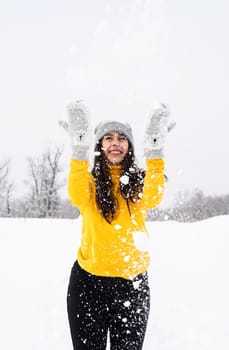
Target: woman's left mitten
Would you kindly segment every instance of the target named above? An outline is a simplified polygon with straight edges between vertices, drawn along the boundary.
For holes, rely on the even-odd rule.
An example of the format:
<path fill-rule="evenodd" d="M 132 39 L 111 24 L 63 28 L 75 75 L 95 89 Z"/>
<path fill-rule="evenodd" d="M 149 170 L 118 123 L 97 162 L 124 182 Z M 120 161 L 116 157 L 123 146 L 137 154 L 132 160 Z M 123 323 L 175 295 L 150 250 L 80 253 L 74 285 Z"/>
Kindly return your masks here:
<path fill-rule="evenodd" d="M 72 159 L 84 160 L 88 159 L 89 155 L 90 142 L 91 134 L 90 123 L 90 119 L 89 112 L 86 106 L 80 101 L 71 101 L 67 106 L 68 122 L 64 121 L 59 121 L 59 125 L 63 127 L 67 132 L 69 134 L 71 143 L 72 151 Z"/>

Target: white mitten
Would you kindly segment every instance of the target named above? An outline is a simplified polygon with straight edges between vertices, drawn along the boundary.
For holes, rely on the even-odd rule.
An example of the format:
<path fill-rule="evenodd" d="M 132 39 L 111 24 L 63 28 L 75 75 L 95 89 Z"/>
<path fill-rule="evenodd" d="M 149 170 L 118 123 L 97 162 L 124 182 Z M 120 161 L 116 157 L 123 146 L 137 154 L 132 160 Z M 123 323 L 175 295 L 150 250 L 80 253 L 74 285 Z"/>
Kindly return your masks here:
<path fill-rule="evenodd" d="M 72 158 L 79 160 L 84 160 L 88 159 L 89 155 L 90 139 L 91 134 L 90 123 L 90 118 L 88 110 L 84 104 L 80 101 L 72 101 L 67 106 L 68 117 L 68 121 L 58 121 L 59 125 L 64 128 L 67 133 L 69 134 L 71 143 L 72 151 Z"/>
<path fill-rule="evenodd" d="M 174 122 L 169 124 L 169 110 L 167 105 L 163 103 L 159 103 L 158 105 L 153 108 L 147 120 L 144 137 L 144 156 L 148 159 L 159 158 L 163 158 L 164 154 L 163 153 L 163 149 L 166 137 L 168 132 L 172 130 L 175 125 Z"/>

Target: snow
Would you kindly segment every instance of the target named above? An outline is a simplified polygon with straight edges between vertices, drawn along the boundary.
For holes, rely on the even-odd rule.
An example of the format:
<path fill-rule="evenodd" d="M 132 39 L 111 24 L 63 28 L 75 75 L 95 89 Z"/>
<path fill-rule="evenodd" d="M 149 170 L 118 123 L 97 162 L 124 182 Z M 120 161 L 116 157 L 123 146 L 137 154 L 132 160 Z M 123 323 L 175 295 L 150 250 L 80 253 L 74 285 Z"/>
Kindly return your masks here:
<path fill-rule="evenodd" d="M 142 281 L 141 278 L 140 280 L 134 281 L 133 284 L 134 289 L 139 289 L 140 285 Z"/>
<path fill-rule="evenodd" d="M 181 350 L 228 350 L 229 346 L 229 276 L 228 272 L 229 260 L 228 250 L 229 242 L 229 216 L 221 216 L 195 223 L 159 222 L 151 222 L 147 223 L 151 236 L 151 267 L 149 271 L 149 277 L 151 289 L 151 310 L 144 350 L 158 349 Z M 31 350 L 72 350 L 66 310 L 66 302 L 67 286 L 71 268 L 76 257 L 76 253 L 80 240 L 80 219 L 74 220 L 18 219 L 0 219 L 0 274 L 1 278 L 0 321 L 1 336 L 0 341 L 0 348 L 6 350 L 16 349 Z"/>
<path fill-rule="evenodd" d="M 121 225 L 117 224 L 115 226 L 114 224 L 114 228 L 117 230 L 119 230 L 123 227 Z"/>
<path fill-rule="evenodd" d="M 128 262 L 130 260 L 130 256 L 125 256 L 124 259 L 125 262 Z"/>
<path fill-rule="evenodd" d="M 124 304 L 125 307 L 129 307 L 131 304 L 131 302 L 129 301 L 125 301 Z"/>
<path fill-rule="evenodd" d="M 125 175 L 124 175 L 120 177 L 120 182 L 125 185 L 127 185 L 129 182 L 129 176 Z"/>
<path fill-rule="evenodd" d="M 101 154 L 101 152 L 97 151 L 95 151 L 94 154 L 94 156 L 100 156 Z"/>
<path fill-rule="evenodd" d="M 149 250 L 150 237 L 144 232 L 139 231 L 134 231 L 136 232 L 133 232 L 133 237 L 135 245 L 139 251 L 140 250 L 144 252 Z"/>

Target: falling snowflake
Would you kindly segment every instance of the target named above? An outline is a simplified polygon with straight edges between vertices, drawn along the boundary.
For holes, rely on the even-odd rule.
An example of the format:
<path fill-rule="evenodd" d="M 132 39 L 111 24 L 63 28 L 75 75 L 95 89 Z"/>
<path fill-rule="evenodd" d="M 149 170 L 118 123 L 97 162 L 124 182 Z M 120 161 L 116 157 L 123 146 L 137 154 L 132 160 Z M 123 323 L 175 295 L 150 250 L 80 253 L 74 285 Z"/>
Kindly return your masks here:
<path fill-rule="evenodd" d="M 114 228 L 117 230 L 119 230 L 123 227 L 118 224 L 116 224 L 115 226 L 114 224 Z"/>
<path fill-rule="evenodd" d="M 163 187 L 159 185 L 158 188 L 158 192 L 161 193 L 163 192 Z"/>
<path fill-rule="evenodd" d="M 127 185 L 129 182 L 129 177 L 126 175 L 124 175 L 120 177 L 120 182 L 125 185 Z"/>
<path fill-rule="evenodd" d="M 130 301 L 125 301 L 124 304 L 125 307 L 129 307 L 131 305 Z"/>
<path fill-rule="evenodd" d="M 142 280 L 136 280 L 138 281 L 134 281 L 133 284 L 134 289 L 139 289 L 140 283 L 141 285 Z"/>
<path fill-rule="evenodd" d="M 136 227 L 138 225 L 136 221 L 136 220 L 133 219 L 133 216 L 132 218 L 132 222 Z"/>
<path fill-rule="evenodd" d="M 130 256 L 125 256 L 124 259 L 125 262 L 128 262 L 130 260 Z"/>
<path fill-rule="evenodd" d="M 100 156 L 101 154 L 101 152 L 97 151 L 95 151 L 94 154 L 96 156 Z"/>

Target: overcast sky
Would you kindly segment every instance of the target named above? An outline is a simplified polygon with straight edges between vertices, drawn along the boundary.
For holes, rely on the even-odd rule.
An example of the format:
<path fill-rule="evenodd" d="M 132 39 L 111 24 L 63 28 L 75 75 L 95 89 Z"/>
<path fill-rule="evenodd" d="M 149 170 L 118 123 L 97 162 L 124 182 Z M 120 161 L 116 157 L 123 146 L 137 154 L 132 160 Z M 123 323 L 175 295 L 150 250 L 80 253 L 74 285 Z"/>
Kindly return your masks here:
<path fill-rule="evenodd" d="M 171 119 L 177 122 L 177 126 L 168 138 L 166 148 L 166 172 L 169 178 L 168 191 L 172 193 L 181 190 L 199 188 L 210 194 L 228 193 L 229 167 L 228 163 L 229 155 L 229 100 L 228 96 L 229 86 L 229 54 L 228 43 L 229 23 L 228 18 L 229 6 L 227 1 L 199 0 L 73 0 L 0 0 L 0 35 L 1 39 L 0 72 L 0 161 L 10 157 L 12 160 L 11 177 L 16 181 L 16 191 L 23 191 L 22 181 L 26 173 L 26 157 L 41 154 L 50 143 L 65 144 L 65 151 L 63 161 L 67 174 L 70 149 L 67 137 L 57 124 L 57 120 L 66 117 L 65 106 L 70 99 L 85 99 L 91 112 L 93 128 L 101 119 L 127 121 L 133 126 L 138 160 L 142 161 L 142 141 L 144 120 L 153 102 L 160 100 L 169 104 L 171 111 Z"/>

